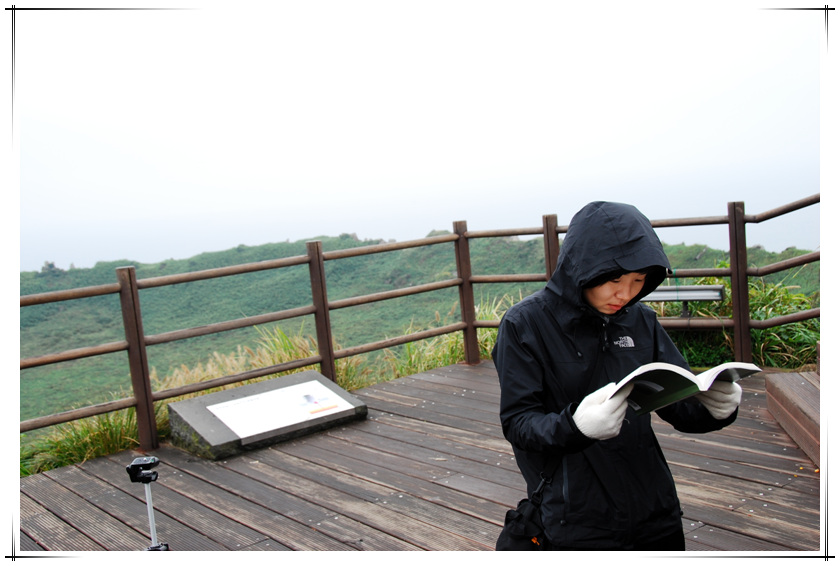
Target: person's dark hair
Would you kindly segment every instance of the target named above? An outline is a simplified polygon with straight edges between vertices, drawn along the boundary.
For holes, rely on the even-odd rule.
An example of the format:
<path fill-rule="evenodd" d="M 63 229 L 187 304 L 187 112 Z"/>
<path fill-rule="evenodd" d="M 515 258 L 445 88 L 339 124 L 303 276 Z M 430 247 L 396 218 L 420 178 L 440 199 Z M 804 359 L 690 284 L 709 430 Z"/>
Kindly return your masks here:
<path fill-rule="evenodd" d="M 619 278 L 625 274 L 630 273 L 630 271 L 620 269 L 605 273 L 596 277 L 582 286 L 587 289 L 596 287 L 605 283 Z M 633 272 L 647 275 L 663 269 L 659 266 L 652 266 L 633 271 Z"/>

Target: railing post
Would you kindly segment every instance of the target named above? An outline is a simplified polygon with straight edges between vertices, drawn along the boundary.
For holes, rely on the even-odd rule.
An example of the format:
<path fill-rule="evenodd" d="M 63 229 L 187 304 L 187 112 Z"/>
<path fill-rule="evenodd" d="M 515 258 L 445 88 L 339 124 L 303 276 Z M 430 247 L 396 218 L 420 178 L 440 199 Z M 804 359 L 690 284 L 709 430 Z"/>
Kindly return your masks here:
<path fill-rule="evenodd" d="M 557 217 L 555 213 L 554 215 L 543 215 L 544 244 L 545 252 L 546 280 L 550 279 L 555 270 L 559 256 L 559 251 L 560 247 L 559 238 L 557 231 Z"/>
<path fill-rule="evenodd" d="M 138 440 L 140 449 L 146 451 L 158 448 L 157 429 L 148 362 L 144 336 L 135 268 L 131 266 L 116 269 L 117 278 L 120 285 L 120 301 L 125 335 L 128 346 L 129 367 L 135 401 L 136 418 L 138 430 Z"/>
<path fill-rule="evenodd" d="M 743 202 L 729 202 L 728 207 L 730 242 L 730 256 L 732 307 L 734 326 L 733 332 L 734 344 L 734 357 L 736 361 L 751 362 L 752 358 L 750 330 L 749 288 L 747 272 L 747 255 L 745 209 Z"/>
<path fill-rule="evenodd" d="M 334 348 L 332 336 L 327 292 L 322 242 L 318 241 L 311 241 L 306 243 L 307 251 L 309 258 L 309 269 L 312 297 L 315 310 L 315 323 L 319 354 L 321 358 L 320 366 L 322 375 L 335 382 L 337 377 L 336 372 Z"/>
<path fill-rule="evenodd" d="M 465 221 L 458 221 L 453 223 L 453 230 L 460 237 L 455 242 L 455 256 L 458 275 L 463 281 L 459 286 L 459 295 L 462 320 L 466 325 L 464 333 L 465 363 L 474 365 L 480 363 L 480 351 L 475 323 L 476 318 L 474 294 L 471 279 L 471 264 L 468 238 L 466 236 L 467 226 Z"/>

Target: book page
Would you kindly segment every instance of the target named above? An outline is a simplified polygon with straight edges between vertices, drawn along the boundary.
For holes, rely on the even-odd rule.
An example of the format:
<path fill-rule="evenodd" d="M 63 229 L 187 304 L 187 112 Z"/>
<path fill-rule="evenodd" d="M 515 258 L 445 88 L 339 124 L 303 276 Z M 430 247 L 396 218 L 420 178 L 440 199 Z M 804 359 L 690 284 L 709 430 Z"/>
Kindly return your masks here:
<path fill-rule="evenodd" d="M 734 382 L 740 379 L 761 371 L 761 369 L 753 364 L 742 362 L 729 362 L 717 366 L 706 371 L 698 375 L 698 381 L 702 390 L 708 390 L 712 383 L 717 380 Z"/>
<path fill-rule="evenodd" d="M 654 373 L 658 374 L 667 373 L 673 374 L 676 379 L 688 380 L 692 382 L 696 382 L 696 377 L 690 372 L 681 367 L 675 365 L 662 362 L 653 362 L 639 367 L 617 383 L 613 394 L 627 383 L 641 379 L 639 376 L 644 376 L 644 379 L 649 379 L 647 376 L 648 373 Z"/>

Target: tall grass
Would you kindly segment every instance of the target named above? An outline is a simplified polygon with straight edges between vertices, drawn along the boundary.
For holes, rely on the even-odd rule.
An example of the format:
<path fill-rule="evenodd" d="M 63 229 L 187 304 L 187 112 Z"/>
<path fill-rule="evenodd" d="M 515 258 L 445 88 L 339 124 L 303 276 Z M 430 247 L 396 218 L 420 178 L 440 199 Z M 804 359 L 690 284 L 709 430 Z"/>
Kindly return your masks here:
<path fill-rule="evenodd" d="M 783 368 L 799 367 L 816 363 L 818 342 L 820 337 L 820 318 L 809 320 L 761 330 L 751 330 L 752 350 L 754 362 L 761 366 Z M 759 280 L 751 281 L 750 290 L 751 318 L 755 320 L 765 320 L 773 317 L 796 313 L 813 307 L 817 297 L 810 297 L 798 292 L 797 287 L 787 286 L 783 282 L 772 284 Z"/>
<path fill-rule="evenodd" d="M 137 429 L 134 409 L 126 409 L 58 425 L 45 434 L 22 434 L 20 449 L 20 475 L 24 476 L 68 465 L 82 462 L 137 447 L 140 443 L 136 437 Z M 169 424 L 164 405 L 155 406 L 155 413 L 159 437 L 164 438 L 169 434 Z"/>
<path fill-rule="evenodd" d="M 390 370 L 388 374 L 393 378 L 419 373 L 432 369 L 462 362 L 465 357 L 462 333 L 456 332 L 406 344 L 397 349 L 385 349 L 385 360 Z M 475 315 L 478 320 L 499 320 L 505 311 L 515 301 L 508 295 L 498 298 L 481 297 Z M 485 360 L 490 358 L 497 332 L 496 328 L 483 328 L 478 331 L 480 357 Z M 453 322 L 458 305 L 456 304 L 444 318 L 437 311 L 434 326 L 443 326 Z M 408 334 L 422 330 L 413 323 L 404 332 Z"/>

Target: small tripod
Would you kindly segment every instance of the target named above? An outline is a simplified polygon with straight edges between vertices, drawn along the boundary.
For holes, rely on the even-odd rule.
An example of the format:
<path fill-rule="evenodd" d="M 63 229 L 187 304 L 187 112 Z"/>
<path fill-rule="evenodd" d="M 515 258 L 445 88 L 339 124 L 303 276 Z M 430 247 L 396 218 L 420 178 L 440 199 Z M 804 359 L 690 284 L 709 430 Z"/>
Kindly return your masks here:
<path fill-rule="evenodd" d="M 151 482 L 157 481 L 158 476 L 158 472 L 150 470 L 157 466 L 161 461 L 157 458 L 152 456 L 135 458 L 132 462 L 126 469 L 132 482 L 144 484 L 146 497 L 147 509 L 149 520 L 152 545 L 145 550 L 151 551 L 169 551 L 169 546 L 165 543 L 158 543 L 157 539 L 151 490 Z"/>

